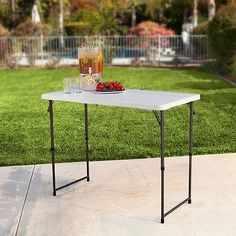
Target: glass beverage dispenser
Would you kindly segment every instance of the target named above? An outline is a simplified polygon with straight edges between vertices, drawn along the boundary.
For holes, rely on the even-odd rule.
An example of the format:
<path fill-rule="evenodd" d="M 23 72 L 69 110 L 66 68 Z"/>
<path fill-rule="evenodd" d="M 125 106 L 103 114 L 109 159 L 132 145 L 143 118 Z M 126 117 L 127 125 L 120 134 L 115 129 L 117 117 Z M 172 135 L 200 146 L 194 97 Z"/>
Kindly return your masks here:
<path fill-rule="evenodd" d="M 80 89 L 85 90 L 95 90 L 98 83 L 102 80 L 103 64 L 103 57 L 101 48 L 96 47 L 98 48 L 80 48 L 79 51 L 79 61 L 80 81 Z"/>

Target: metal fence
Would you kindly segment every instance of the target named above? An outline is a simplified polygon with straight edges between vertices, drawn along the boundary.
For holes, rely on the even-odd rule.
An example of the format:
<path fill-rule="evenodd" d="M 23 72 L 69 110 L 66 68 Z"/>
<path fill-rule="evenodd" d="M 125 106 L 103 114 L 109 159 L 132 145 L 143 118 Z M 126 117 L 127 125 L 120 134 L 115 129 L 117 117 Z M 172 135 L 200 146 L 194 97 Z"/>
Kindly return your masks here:
<path fill-rule="evenodd" d="M 0 66 L 8 67 L 27 66 L 31 66 L 54 67 L 62 65 L 78 65 L 78 47 L 94 47 L 99 46 L 103 48 L 104 62 L 105 65 L 151 65 L 155 66 L 168 65 L 200 64 L 211 59 L 208 46 L 208 41 L 207 36 L 203 35 L 191 36 L 183 41 L 182 36 L 179 35 L 175 36 L 160 36 L 154 37 L 142 36 L 91 36 L 69 37 L 45 37 L 41 36 L 37 37 L 0 37 Z"/>

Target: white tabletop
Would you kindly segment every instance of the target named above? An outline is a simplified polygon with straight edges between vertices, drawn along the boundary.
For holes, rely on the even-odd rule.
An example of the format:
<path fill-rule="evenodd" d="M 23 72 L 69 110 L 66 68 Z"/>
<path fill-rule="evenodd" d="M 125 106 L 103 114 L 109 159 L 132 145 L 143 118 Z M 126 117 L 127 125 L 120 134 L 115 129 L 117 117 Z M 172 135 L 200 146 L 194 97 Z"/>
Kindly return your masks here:
<path fill-rule="evenodd" d="M 141 90 L 128 89 L 123 92 L 118 94 L 106 94 L 100 93 L 93 91 L 83 91 L 82 93 L 72 94 L 66 94 L 62 91 L 55 92 L 44 94 L 42 95 L 42 99 L 57 101 L 75 102 L 82 103 L 91 104 L 95 104 L 109 106 L 113 106 L 135 108 L 151 110 L 164 110 L 191 102 L 201 99 L 199 94 L 178 93 L 172 92 L 153 91 Z"/>

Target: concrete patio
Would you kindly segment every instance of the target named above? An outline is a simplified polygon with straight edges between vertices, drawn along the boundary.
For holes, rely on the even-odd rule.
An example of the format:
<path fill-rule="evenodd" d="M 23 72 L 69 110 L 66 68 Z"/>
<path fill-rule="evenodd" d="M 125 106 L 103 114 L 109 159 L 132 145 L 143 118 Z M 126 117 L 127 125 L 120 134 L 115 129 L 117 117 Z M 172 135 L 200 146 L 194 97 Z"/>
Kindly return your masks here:
<path fill-rule="evenodd" d="M 160 224 L 160 158 L 146 159 L 91 162 L 91 182 L 82 181 L 58 192 L 56 197 L 52 197 L 51 165 L 47 164 L 43 165 L 7 167 L 0 167 L 0 236 L 6 236 L 16 235 L 23 236 L 56 236 L 85 236 L 89 235 L 94 236 L 121 236 L 125 235 L 130 236 L 172 235 L 179 236 L 197 235 L 236 236 L 236 153 L 232 154 L 195 156 L 193 162 L 193 181 L 192 204 L 186 204 L 165 218 L 165 225 Z M 187 157 L 177 157 L 175 158 L 166 158 L 166 201 L 165 205 L 166 211 L 187 197 Z M 85 163 L 65 163 L 56 165 L 57 185 L 58 186 L 85 175 Z"/>

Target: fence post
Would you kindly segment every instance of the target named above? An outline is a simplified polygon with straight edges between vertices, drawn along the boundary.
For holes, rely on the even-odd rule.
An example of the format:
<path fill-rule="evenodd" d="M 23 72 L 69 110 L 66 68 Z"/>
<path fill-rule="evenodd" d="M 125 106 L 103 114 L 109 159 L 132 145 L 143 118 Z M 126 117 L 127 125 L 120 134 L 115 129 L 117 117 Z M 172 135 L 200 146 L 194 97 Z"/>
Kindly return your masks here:
<path fill-rule="evenodd" d="M 43 60 L 43 43 L 44 37 L 43 39 L 43 34 L 40 34 L 40 48 L 41 60 Z"/>
<path fill-rule="evenodd" d="M 158 54 L 159 66 L 160 68 L 161 58 L 161 34 L 159 34 L 158 37 Z"/>

